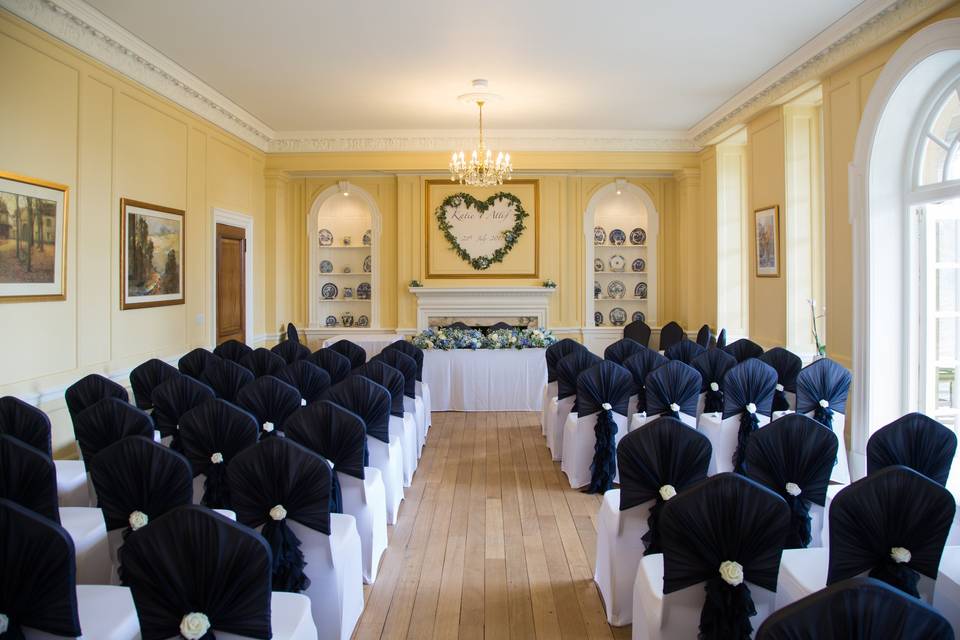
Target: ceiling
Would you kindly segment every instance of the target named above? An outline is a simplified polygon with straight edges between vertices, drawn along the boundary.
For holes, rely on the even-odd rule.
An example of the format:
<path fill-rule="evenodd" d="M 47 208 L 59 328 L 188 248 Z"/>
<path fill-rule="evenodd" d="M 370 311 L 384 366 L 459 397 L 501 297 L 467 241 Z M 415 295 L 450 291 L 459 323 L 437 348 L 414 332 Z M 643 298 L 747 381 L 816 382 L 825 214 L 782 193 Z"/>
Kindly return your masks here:
<path fill-rule="evenodd" d="M 261 120 L 276 132 L 463 129 L 473 125 L 476 110 L 455 100 L 476 77 L 488 78 L 491 89 L 506 99 L 490 106 L 485 123 L 497 129 L 686 131 L 860 3 L 856 0 L 688 0 L 681 2 L 642 0 L 571 1 L 567 0 L 489 1 L 482 4 L 434 0 L 411 2 L 360 0 L 334 2 L 329 0 L 88 0 L 89 4 Z"/>

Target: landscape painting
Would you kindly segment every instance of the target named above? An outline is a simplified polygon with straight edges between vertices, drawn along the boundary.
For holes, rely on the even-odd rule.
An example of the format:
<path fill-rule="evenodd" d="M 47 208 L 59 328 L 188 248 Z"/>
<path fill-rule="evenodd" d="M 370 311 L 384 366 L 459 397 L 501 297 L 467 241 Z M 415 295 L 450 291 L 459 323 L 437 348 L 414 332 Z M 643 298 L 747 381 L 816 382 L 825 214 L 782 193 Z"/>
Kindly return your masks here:
<path fill-rule="evenodd" d="M 128 199 L 121 199 L 121 248 L 121 309 L 127 309 L 182 304 L 184 300 L 184 263 L 183 211 Z"/>
<path fill-rule="evenodd" d="M 779 277 L 780 273 L 779 246 L 779 206 L 755 210 L 756 241 L 756 277 Z"/>
<path fill-rule="evenodd" d="M 66 289 L 65 278 L 66 218 L 68 186 L 0 171 L 0 301 L 41 301 L 65 299 Z"/>

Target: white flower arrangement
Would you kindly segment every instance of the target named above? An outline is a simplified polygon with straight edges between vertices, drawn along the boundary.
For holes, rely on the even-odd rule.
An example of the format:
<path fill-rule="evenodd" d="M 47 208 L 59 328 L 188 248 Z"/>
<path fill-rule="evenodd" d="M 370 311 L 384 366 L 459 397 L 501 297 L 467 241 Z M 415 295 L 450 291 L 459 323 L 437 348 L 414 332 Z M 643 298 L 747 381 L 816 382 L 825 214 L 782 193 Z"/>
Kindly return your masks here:
<path fill-rule="evenodd" d="M 411 340 L 412 344 L 422 349 L 450 350 L 455 349 L 511 349 L 546 348 L 558 341 L 549 329 L 536 328 L 516 329 L 500 329 L 489 331 L 485 336 L 482 331 L 474 329 L 429 328 L 414 336 Z"/>
<path fill-rule="evenodd" d="M 802 491 L 800 487 L 795 483 L 789 482 L 785 484 L 785 489 L 788 494 L 795 497 L 800 495 Z"/>
<path fill-rule="evenodd" d="M 719 568 L 719 572 L 722 579 L 728 584 L 732 586 L 737 586 L 743 583 L 744 579 L 743 569 L 742 565 L 734 561 L 723 561 Z"/>
<path fill-rule="evenodd" d="M 181 621 L 179 629 L 181 636 L 187 640 L 198 640 L 208 633 L 211 627 L 209 619 L 205 614 L 198 612 L 191 612 L 184 616 Z"/>
<path fill-rule="evenodd" d="M 890 557 L 894 560 L 895 563 L 902 564 L 908 563 L 911 561 L 912 555 L 910 551 L 902 547 L 891 547 Z"/>
<path fill-rule="evenodd" d="M 141 528 L 147 525 L 149 521 L 149 517 L 144 513 L 138 510 L 133 512 L 129 515 L 128 522 L 132 531 L 136 531 Z"/>
<path fill-rule="evenodd" d="M 677 495 L 677 492 L 673 486 L 669 484 L 667 484 L 660 487 L 659 494 L 662 500 L 667 501 Z"/>

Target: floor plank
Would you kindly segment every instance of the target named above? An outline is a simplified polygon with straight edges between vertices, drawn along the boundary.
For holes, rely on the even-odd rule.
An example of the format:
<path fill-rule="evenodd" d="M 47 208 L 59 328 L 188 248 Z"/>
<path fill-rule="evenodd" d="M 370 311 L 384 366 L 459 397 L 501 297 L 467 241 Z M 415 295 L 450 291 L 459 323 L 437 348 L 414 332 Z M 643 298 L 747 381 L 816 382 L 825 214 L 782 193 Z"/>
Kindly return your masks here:
<path fill-rule="evenodd" d="M 361 640 L 385 638 L 485 639 L 628 638 L 630 628 L 612 629 L 606 624 L 602 603 L 592 579 L 599 498 L 570 489 L 558 463 L 553 462 L 540 430 L 539 413 L 436 413 L 412 486 L 406 489 L 397 527 L 390 527 L 389 542 L 376 583 L 365 588 L 366 608 L 353 637 Z"/>

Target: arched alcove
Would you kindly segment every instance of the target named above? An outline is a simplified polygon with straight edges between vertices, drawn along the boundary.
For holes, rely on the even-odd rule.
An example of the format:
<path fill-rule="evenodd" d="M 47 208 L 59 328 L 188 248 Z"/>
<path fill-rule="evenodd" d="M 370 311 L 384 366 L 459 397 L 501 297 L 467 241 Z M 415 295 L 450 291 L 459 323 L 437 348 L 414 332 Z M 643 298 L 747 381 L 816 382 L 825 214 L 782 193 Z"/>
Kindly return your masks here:
<path fill-rule="evenodd" d="M 380 328 L 379 292 L 379 253 L 382 219 L 377 203 L 369 193 L 357 186 L 346 181 L 341 181 L 318 194 L 311 205 L 307 221 L 307 229 L 309 253 L 308 303 L 310 327 L 337 332 Z M 330 283 L 337 289 L 333 298 L 324 298 L 323 288 Z M 370 286 L 369 298 L 365 298 L 360 288 L 363 283 Z M 343 322 L 348 313 L 353 318 L 352 324 Z M 330 317 L 337 319 L 335 325 L 326 321 Z M 368 230 L 370 235 L 369 244 L 364 240 Z M 321 235 L 321 229 L 331 232 Z"/>
<path fill-rule="evenodd" d="M 585 287 L 583 332 L 587 343 L 592 349 L 602 351 L 603 347 L 621 337 L 623 325 L 637 319 L 640 313 L 646 323 L 652 326 L 657 324 L 657 279 L 659 216 L 653 201 L 645 189 L 620 178 L 597 189 L 588 202 L 584 215 L 585 257 L 584 267 Z M 617 308 L 627 312 L 623 324 L 615 324 L 611 317 Z M 631 237 L 635 228 L 644 231 L 645 239 L 641 242 Z M 609 236 L 619 230 L 626 236 L 621 242 Z M 637 289 L 642 283 L 646 285 L 644 298 Z M 622 283 L 624 291 L 620 297 L 617 283 Z M 619 267 L 618 257 L 623 259 L 622 271 Z M 599 325 L 595 319 L 597 313 L 602 320 Z M 597 269 L 597 260 L 602 266 L 602 270 Z M 599 295 L 595 292 L 599 284 Z"/>
<path fill-rule="evenodd" d="M 854 384 L 850 404 L 851 419 L 851 470 L 855 477 L 863 474 L 865 445 L 871 432 L 903 414 L 921 408 L 918 371 L 921 365 L 920 345 L 923 328 L 918 321 L 921 309 L 920 263 L 922 217 L 917 213 L 916 150 L 922 129 L 945 83 L 956 79 L 960 63 L 960 18 L 938 22 L 915 33 L 894 53 L 877 79 L 862 115 L 849 174 L 850 219 L 853 225 L 854 308 L 853 339 Z M 942 185 L 927 189 L 923 199 L 936 200 L 938 189 L 948 192 Z"/>

